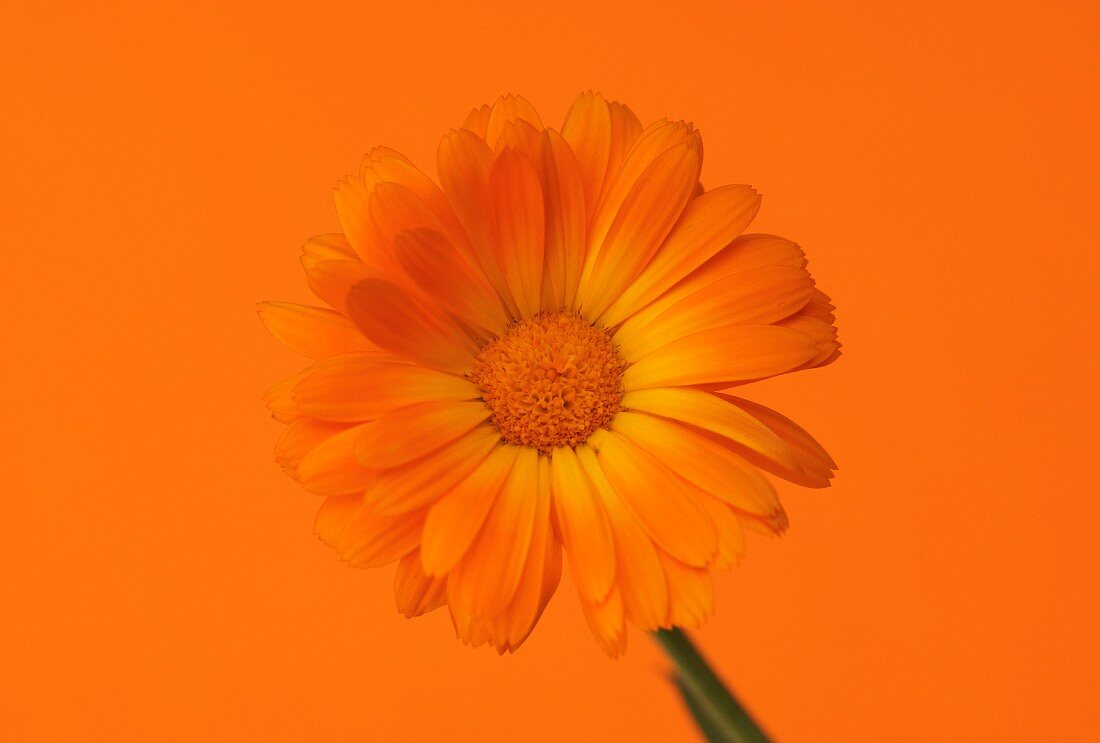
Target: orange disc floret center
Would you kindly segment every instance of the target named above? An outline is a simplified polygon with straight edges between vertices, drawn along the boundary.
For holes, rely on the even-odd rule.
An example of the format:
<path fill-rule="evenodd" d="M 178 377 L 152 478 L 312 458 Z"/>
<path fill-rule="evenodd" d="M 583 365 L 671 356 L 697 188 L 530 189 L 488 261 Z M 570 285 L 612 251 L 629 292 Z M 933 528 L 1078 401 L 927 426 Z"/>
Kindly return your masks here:
<path fill-rule="evenodd" d="M 598 429 L 607 425 L 621 406 L 623 362 L 606 332 L 570 312 L 542 313 L 513 325 L 508 332 L 487 345 L 478 356 L 472 375 L 492 413 L 491 419 L 505 441 L 546 451 L 558 446 L 572 446 L 583 442 Z"/>

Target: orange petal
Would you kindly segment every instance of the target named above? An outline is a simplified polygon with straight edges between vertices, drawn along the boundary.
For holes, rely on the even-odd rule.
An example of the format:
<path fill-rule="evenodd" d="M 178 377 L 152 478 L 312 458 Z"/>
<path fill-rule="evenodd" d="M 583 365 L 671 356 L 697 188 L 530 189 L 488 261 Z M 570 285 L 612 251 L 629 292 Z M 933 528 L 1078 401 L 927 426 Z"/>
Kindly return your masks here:
<path fill-rule="evenodd" d="M 641 413 L 625 411 L 615 416 L 613 428 L 672 469 L 678 475 L 702 490 L 744 512 L 770 518 L 783 510 L 771 484 L 753 466 L 721 444 L 669 419 Z"/>
<path fill-rule="evenodd" d="M 351 352 L 377 352 L 376 347 L 366 339 L 350 321 L 338 312 L 321 308 L 282 302 L 262 302 L 257 305 L 260 318 L 271 333 L 287 347 L 312 359 L 320 359 L 339 354 Z"/>
<path fill-rule="evenodd" d="M 522 447 L 510 472 L 483 523 L 476 539 L 449 575 L 449 594 L 476 616 L 490 617 L 502 611 L 512 599 L 520 580 L 531 543 L 534 521 L 539 502 L 538 487 L 538 454 L 534 449 Z"/>
<path fill-rule="evenodd" d="M 600 202 L 607 193 L 612 184 L 620 173 L 628 156 L 632 151 L 643 132 L 643 127 L 635 114 L 630 108 L 618 101 L 613 101 L 608 104 L 610 123 L 610 143 L 607 167 Z"/>
<path fill-rule="evenodd" d="M 365 426 L 356 441 L 355 456 L 364 467 L 380 469 L 396 467 L 427 455 L 458 439 L 489 417 L 491 410 L 481 402 L 434 401 L 420 403 L 388 412 Z"/>
<path fill-rule="evenodd" d="M 303 487 L 308 491 L 324 495 L 345 494 L 365 490 L 378 473 L 363 466 L 356 458 L 355 451 L 358 442 L 372 423 L 368 423 L 345 430 L 327 439 L 310 451 L 302 460 L 298 467 L 298 475 Z"/>
<path fill-rule="evenodd" d="M 557 587 L 561 572 L 561 545 L 555 536 L 551 527 L 549 458 L 541 455 L 538 462 L 539 470 L 537 496 L 538 500 L 529 550 L 515 595 L 507 609 L 491 622 L 494 643 L 499 650 L 513 651 L 520 646 L 531 632 Z"/>
<path fill-rule="evenodd" d="M 588 237 L 589 248 L 579 290 L 579 295 L 584 296 L 600 249 L 625 202 L 642 176 L 653 163 L 667 151 L 678 146 L 699 147 L 698 136 L 690 126 L 681 122 L 672 123 L 661 121 L 651 126 L 638 138 L 624 160 L 621 168 L 615 173 L 608 172 L 608 184 L 594 215 Z M 697 156 L 701 162 L 701 151 Z"/>
<path fill-rule="evenodd" d="M 381 516 L 367 503 L 355 512 L 341 531 L 337 549 L 341 556 L 350 566 L 361 568 L 380 567 L 397 561 L 418 546 L 425 516 L 425 509 L 405 513 Z"/>
<path fill-rule="evenodd" d="M 348 424 L 327 422 L 305 418 L 298 418 L 290 423 L 278 440 L 275 447 L 275 460 L 292 477 L 298 479 L 297 468 L 304 457 L 314 448 L 327 439 L 340 432 L 349 428 Z"/>
<path fill-rule="evenodd" d="M 543 288 L 543 309 L 553 311 L 574 306 L 577 287 L 585 257 L 585 232 L 586 222 L 584 192 L 578 162 L 566 141 L 555 131 L 547 130 L 543 133 L 540 165 L 540 171 L 544 194 L 546 223 L 545 266 Z"/>
<path fill-rule="evenodd" d="M 599 494 L 608 515 L 616 546 L 616 583 L 621 592 L 626 616 L 643 629 L 651 631 L 666 625 L 668 610 L 668 591 L 666 579 L 654 544 L 609 482 L 594 450 L 586 444 L 577 447 L 577 456 L 583 468 Z"/>
<path fill-rule="evenodd" d="M 375 354 L 346 354 L 328 359 L 312 366 L 293 389 L 292 396 L 300 413 L 328 421 L 363 421 L 375 419 L 392 410 L 427 401 L 465 401 L 479 399 L 480 393 L 474 385 L 463 378 L 415 365 L 399 359 L 384 359 Z"/>
<path fill-rule="evenodd" d="M 565 118 L 561 134 L 576 155 L 581 178 L 587 215 L 593 214 L 603 187 L 611 143 L 611 115 L 606 100 L 599 94 L 588 92 L 582 94 L 575 100 Z"/>
<path fill-rule="evenodd" d="M 595 603 L 602 602 L 613 588 L 615 577 L 615 546 L 608 518 L 599 497 L 580 464 L 574 451 L 567 447 L 554 449 L 550 462 L 553 493 L 554 514 L 570 565 L 573 580 L 582 596 Z"/>
<path fill-rule="evenodd" d="M 658 252 L 634 282 L 626 288 L 600 319 L 608 328 L 618 324 L 654 300 L 682 279 L 701 266 L 742 232 L 755 216 L 760 206 L 760 196 L 747 185 L 727 185 L 706 192 L 689 202 L 678 222 Z"/>
<path fill-rule="evenodd" d="M 700 504 L 706 509 L 714 524 L 718 538 L 718 551 L 711 567 L 719 569 L 726 569 L 738 564 L 745 552 L 744 534 L 741 521 L 727 504 L 709 495 L 701 495 L 699 499 Z"/>
<path fill-rule="evenodd" d="M 434 578 L 426 575 L 421 565 L 420 554 L 418 549 L 404 556 L 399 563 L 395 574 L 394 591 L 398 611 L 408 618 L 419 616 L 439 608 L 446 603 L 446 577 Z"/>
<path fill-rule="evenodd" d="M 433 505 L 429 511 L 422 536 L 421 557 L 426 573 L 435 576 L 446 575 L 463 556 L 475 538 L 519 455 L 520 447 L 501 445 L 494 449 L 474 470 L 447 495 Z"/>
<path fill-rule="evenodd" d="M 489 196 L 489 179 L 493 161 L 493 152 L 483 139 L 464 129 L 450 132 L 441 140 L 437 154 L 438 168 L 441 185 L 471 241 L 479 265 L 512 316 L 517 314 L 516 306 L 495 255 L 492 215 Z"/>
<path fill-rule="evenodd" d="M 473 109 L 468 115 L 463 123 L 462 128 L 470 131 L 482 139 L 486 137 L 488 125 L 488 121 L 492 108 L 487 103 L 480 107 Z"/>
<path fill-rule="evenodd" d="M 509 149 L 501 152 L 494 162 L 490 175 L 490 199 L 494 229 L 494 256 L 521 316 L 530 318 L 540 310 L 545 241 L 545 222 L 542 191 L 537 172 L 532 164 L 517 151 Z"/>
<path fill-rule="evenodd" d="M 470 264 L 443 235 L 428 229 L 401 233 L 395 239 L 394 249 L 397 262 L 413 282 L 425 293 L 462 320 L 487 332 L 490 338 L 504 333 L 510 319 L 498 296 L 481 270 Z"/>
<path fill-rule="evenodd" d="M 773 376 L 793 370 L 815 356 L 817 352 L 813 339 L 801 332 L 773 325 L 744 325 L 713 328 L 675 339 L 637 361 L 624 372 L 623 383 L 625 390 L 638 390 L 665 386 L 718 385 Z"/>
<path fill-rule="evenodd" d="M 380 347 L 434 369 L 459 374 L 467 373 L 473 366 L 478 349 L 474 341 L 449 318 L 429 314 L 406 293 L 391 283 L 375 279 L 367 279 L 352 287 L 347 306 L 349 317 L 366 336 Z"/>
<path fill-rule="evenodd" d="M 584 616 L 597 641 L 608 656 L 618 659 L 626 650 L 627 634 L 624 618 L 624 606 L 621 590 L 616 586 L 602 603 L 594 603 L 581 597 L 581 604 Z"/>
<path fill-rule="evenodd" d="M 727 281 L 713 282 L 682 298 L 646 323 L 646 315 L 634 316 L 615 333 L 615 340 L 627 358 L 640 358 L 672 340 L 703 330 L 730 325 L 764 325 L 779 321 L 797 312 L 810 300 L 814 282 L 804 269 L 791 266 L 770 266 L 737 273 Z"/>
<path fill-rule="evenodd" d="M 725 394 L 718 394 L 721 398 L 737 406 L 772 431 L 783 440 L 793 454 L 798 466 L 793 468 L 783 462 L 784 466 L 779 469 L 770 464 L 764 468 L 782 477 L 808 487 L 828 487 L 837 465 L 821 445 L 806 431 L 789 419 L 775 411 L 751 401 Z"/>
<path fill-rule="evenodd" d="M 670 556 L 661 549 L 658 553 L 669 585 L 669 608 L 668 625 L 685 627 L 699 627 L 714 613 L 714 592 L 710 574 L 706 569 L 689 566 Z"/>
<path fill-rule="evenodd" d="M 494 104 L 490 112 L 486 125 L 485 140 L 490 146 L 494 146 L 508 123 L 518 121 L 525 122 L 541 132 L 543 128 L 542 121 L 534 107 L 526 100 L 519 96 L 508 94 L 500 97 Z"/>
<path fill-rule="evenodd" d="M 593 242 L 592 248 L 597 254 L 588 281 L 582 276 L 577 302 L 587 317 L 598 318 L 638 275 L 654 255 L 682 213 L 695 188 L 701 165 L 700 152 L 697 141 L 690 139 L 664 151 L 654 159 L 631 186 L 600 244 Z"/>
<path fill-rule="evenodd" d="M 637 410 L 678 421 L 718 435 L 737 443 L 769 460 L 796 471 L 800 469 L 797 458 L 788 445 L 771 430 L 751 415 L 714 394 L 695 389 L 669 388 L 631 392 L 624 395 L 622 403 L 625 409 Z"/>
<path fill-rule="evenodd" d="M 341 533 L 347 524 L 362 505 L 363 500 L 361 493 L 327 497 L 316 514 L 314 525 L 314 532 L 327 546 L 336 547 L 339 542 Z"/>
<path fill-rule="evenodd" d="M 406 511 L 433 503 L 448 492 L 464 479 L 480 464 L 499 441 L 499 433 L 492 426 L 485 424 L 476 427 L 468 433 L 427 456 L 404 465 L 381 472 L 368 493 L 368 498 L 380 514 Z"/>
<path fill-rule="evenodd" d="M 337 214 L 343 233 L 361 260 L 371 266 L 379 266 L 380 253 L 375 240 L 375 234 L 370 217 L 369 207 L 371 191 L 363 180 L 357 177 L 349 177 L 338 181 L 333 194 Z"/>
<path fill-rule="evenodd" d="M 688 487 L 667 466 L 624 436 L 612 431 L 603 433 L 597 440 L 598 458 L 606 478 L 654 542 L 667 552 L 689 565 L 702 567 L 711 562 L 717 551 L 717 540 L 713 524 Z"/>
<path fill-rule="evenodd" d="M 359 260 L 335 259 L 323 260 L 307 252 L 301 258 L 301 263 L 306 274 L 307 283 L 314 294 L 341 313 L 346 313 L 347 300 L 353 286 L 359 282 L 373 277 L 375 273 Z"/>

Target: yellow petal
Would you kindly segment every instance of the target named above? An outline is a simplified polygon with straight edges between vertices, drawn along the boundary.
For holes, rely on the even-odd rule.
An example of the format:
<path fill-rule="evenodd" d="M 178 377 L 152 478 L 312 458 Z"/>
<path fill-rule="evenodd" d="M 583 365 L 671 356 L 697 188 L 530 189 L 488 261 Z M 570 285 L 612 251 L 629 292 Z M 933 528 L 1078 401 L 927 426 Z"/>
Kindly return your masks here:
<path fill-rule="evenodd" d="M 421 557 L 426 573 L 435 576 L 446 575 L 463 556 L 475 538 L 519 455 L 520 447 L 501 445 L 494 449 L 473 471 L 449 493 L 433 505 L 429 511 L 422 536 Z"/>
<path fill-rule="evenodd" d="M 614 587 L 608 597 L 602 603 L 595 603 L 582 598 L 581 603 L 584 616 L 597 641 L 608 656 L 618 659 L 626 650 L 627 632 L 624 620 L 624 608 L 622 594 L 618 587 Z"/>
<path fill-rule="evenodd" d="M 397 561 L 418 546 L 425 516 L 425 509 L 394 515 L 379 515 L 369 504 L 365 504 L 349 519 L 340 534 L 337 550 L 350 566 L 361 568 L 380 567 Z"/>
<path fill-rule="evenodd" d="M 593 215 L 604 184 L 611 144 L 611 117 L 607 102 L 601 95 L 586 91 L 575 100 L 566 116 L 562 129 L 562 136 L 576 155 L 582 183 L 587 215 Z"/>
<path fill-rule="evenodd" d="M 577 288 L 585 257 L 585 236 L 586 218 L 584 193 L 580 170 L 575 155 L 561 135 L 551 129 L 543 132 L 540 166 L 540 175 L 543 185 L 546 208 L 545 268 L 543 286 L 543 309 L 552 311 L 574 307 Z"/>
<path fill-rule="evenodd" d="M 580 594 L 592 602 L 599 603 L 607 597 L 613 587 L 615 578 L 615 546 L 608 518 L 599 497 L 580 464 L 574 451 L 566 446 L 554 450 L 551 459 L 551 472 L 554 512 L 573 578 Z"/>

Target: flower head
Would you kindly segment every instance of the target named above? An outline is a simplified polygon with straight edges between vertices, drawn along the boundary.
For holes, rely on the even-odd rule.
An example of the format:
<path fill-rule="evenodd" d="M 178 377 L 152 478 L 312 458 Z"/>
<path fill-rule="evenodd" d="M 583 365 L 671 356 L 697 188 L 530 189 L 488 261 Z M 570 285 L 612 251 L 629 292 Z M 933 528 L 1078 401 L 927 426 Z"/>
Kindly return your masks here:
<path fill-rule="evenodd" d="M 662 120 L 643 128 L 629 108 L 586 92 L 573 104 L 560 131 L 546 127 L 527 101 L 509 95 L 477 110 L 439 143 L 437 184 L 396 151 L 378 147 L 365 158 L 359 175 L 340 182 L 334 196 L 343 232 L 307 241 L 302 259 L 310 287 L 332 309 L 264 302 L 260 315 L 277 339 L 317 362 L 265 394 L 272 413 L 288 425 L 277 446 L 277 460 L 306 489 L 324 496 L 315 531 L 353 567 L 396 565 L 397 608 L 409 618 L 447 605 L 461 640 L 512 651 L 526 639 L 558 585 L 564 552 L 586 617 L 599 643 L 613 656 L 625 649 L 627 620 L 644 629 L 700 625 L 714 610 L 710 571 L 734 565 L 743 553 L 745 529 L 773 534 L 784 531 L 787 518 L 764 471 L 805 486 L 825 487 L 835 465 L 819 444 L 789 419 L 730 392 L 755 380 L 830 363 L 839 353 L 830 300 L 815 286 L 798 245 L 777 236 L 742 234 L 759 208 L 759 195 L 746 185 L 701 188 L 702 139 L 690 124 Z"/>

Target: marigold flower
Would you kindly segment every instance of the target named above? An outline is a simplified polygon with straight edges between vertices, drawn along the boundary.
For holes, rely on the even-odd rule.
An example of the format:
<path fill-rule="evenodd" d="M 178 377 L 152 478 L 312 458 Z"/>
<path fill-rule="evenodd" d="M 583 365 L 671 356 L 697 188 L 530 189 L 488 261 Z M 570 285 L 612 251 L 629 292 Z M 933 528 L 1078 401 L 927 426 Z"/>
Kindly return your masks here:
<path fill-rule="evenodd" d="M 462 641 L 512 651 L 525 640 L 559 583 L 563 551 L 593 634 L 613 657 L 626 648 L 626 620 L 645 630 L 701 624 L 714 610 L 710 570 L 732 567 L 744 552 L 744 529 L 778 535 L 788 520 L 764 471 L 808 487 L 826 487 L 836 465 L 814 439 L 786 417 L 732 393 L 748 382 L 832 362 L 839 352 L 831 303 L 810 278 L 801 248 L 780 236 L 741 234 L 756 214 L 761 197 L 745 184 L 702 189 L 700 135 L 689 123 L 660 120 L 644 128 L 628 107 L 588 92 L 574 102 L 560 130 L 545 127 L 529 102 L 510 95 L 472 112 L 462 126 L 443 137 L 438 150 L 439 186 L 393 149 L 376 148 L 364 159 L 360 173 L 337 184 L 335 202 L 343 233 L 315 237 L 305 244 L 302 260 L 310 287 L 331 309 L 276 303 L 261 303 L 260 315 L 276 338 L 317 363 L 266 392 L 274 416 L 289 425 L 276 446 L 277 462 L 307 490 L 324 496 L 315 532 L 353 567 L 396 565 L 397 608 L 409 618 L 446 605 Z"/>

